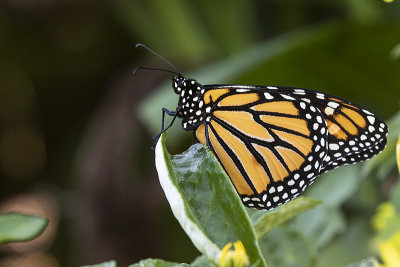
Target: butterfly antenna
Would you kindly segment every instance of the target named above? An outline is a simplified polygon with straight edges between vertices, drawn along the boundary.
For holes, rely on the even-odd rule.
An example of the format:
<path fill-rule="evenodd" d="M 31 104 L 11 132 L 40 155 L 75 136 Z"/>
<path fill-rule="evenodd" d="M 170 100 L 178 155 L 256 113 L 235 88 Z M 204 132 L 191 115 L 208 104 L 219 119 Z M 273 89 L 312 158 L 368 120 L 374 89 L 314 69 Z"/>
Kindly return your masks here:
<path fill-rule="evenodd" d="M 171 72 L 177 74 L 180 76 L 183 76 L 179 73 L 181 72 L 169 61 L 163 57 L 152 50 L 146 46 L 140 43 L 139 43 L 135 45 L 136 49 L 138 47 L 142 47 L 148 50 L 148 51 L 162 59 L 172 67 L 176 72 Z M 146 68 L 139 67 L 134 69 L 134 74 L 136 69 L 136 71 L 139 69 L 144 69 Z M 152 69 L 155 70 L 162 70 L 160 69 Z M 145 69 L 149 69 L 151 68 L 147 68 Z M 164 71 L 166 71 L 165 69 Z"/>
<path fill-rule="evenodd" d="M 179 76 L 181 76 L 181 74 L 173 71 L 157 68 L 153 68 L 147 67 L 137 66 L 133 71 L 133 76 L 138 70 L 143 69 L 148 70 L 161 71 L 162 71 L 175 74 Z"/>

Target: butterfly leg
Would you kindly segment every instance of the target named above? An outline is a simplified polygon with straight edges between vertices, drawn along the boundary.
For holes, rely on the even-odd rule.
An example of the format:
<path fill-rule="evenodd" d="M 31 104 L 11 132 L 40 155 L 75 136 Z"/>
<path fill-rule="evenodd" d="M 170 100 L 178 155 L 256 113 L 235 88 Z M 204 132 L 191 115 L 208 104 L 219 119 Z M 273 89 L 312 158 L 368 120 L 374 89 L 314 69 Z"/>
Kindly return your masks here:
<path fill-rule="evenodd" d="M 165 108 L 162 108 L 162 127 L 161 131 L 165 130 L 164 129 L 165 114 L 169 115 L 170 116 L 174 116 L 176 115 L 176 111 L 172 111 Z"/>
<path fill-rule="evenodd" d="M 154 140 L 158 140 L 159 136 L 167 129 L 171 126 L 176 116 L 176 112 L 177 111 L 173 111 L 166 109 L 168 108 L 162 108 L 162 123 L 161 132 L 153 137 L 152 139 Z M 173 120 L 170 125 L 166 128 L 164 127 L 165 119 L 165 114 L 169 115 L 170 116 L 175 116 L 173 119 Z"/>
<path fill-rule="evenodd" d="M 165 108 L 162 108 L 162 128 L 160 132 L 151 139 L 155 140 L 155 141 L 151 148 L 154 150 L 157 142 L 162 133 L 163 133 L 170 128 L 173 124 L 177 116 L 179 108 L 178 108 L 174 111 L 169 110 Z M 172 116 L 174 116 L 170 124 L 165 128 L 164 127 L 165 114 Z"/>

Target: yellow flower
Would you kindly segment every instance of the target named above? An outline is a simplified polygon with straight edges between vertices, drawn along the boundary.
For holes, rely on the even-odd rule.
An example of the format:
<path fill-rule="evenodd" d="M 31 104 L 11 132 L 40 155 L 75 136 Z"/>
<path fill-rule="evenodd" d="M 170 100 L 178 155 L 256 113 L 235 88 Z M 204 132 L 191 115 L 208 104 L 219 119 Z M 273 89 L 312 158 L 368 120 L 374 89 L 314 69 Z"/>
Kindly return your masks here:
<path fill-rule="evenodd" d="M 387 240 L 384 241 L 380 243 L 379 248 L 380 253 L 385 267 L 396 267 L 400 266 L 400 232 L 398 232 L 392 236 Z"/>
<path fill-rule="evenodd" d="M 232 243 L 230 242 L 224 246 L 224 247 L 221 251 L 220 257 L 219 260 L 219 266 L 222 267 L 245 267 L 249 266 L 248 258 L 246 252 L 245 248 L 241 241 L 236 241 L 233 246 L 235 247 L 232 251 Z"/>
<path fill-rule="evenodd" d="M 397 164 L 399 172 L 400 174 L 400 136 L 399 134 L 399 138 L 397 142 L 396 148 L 396 152 Z"/>
<path fill-rule="evenodd" d="M 383 0 L 384 2 L 389 3 L 393 2 L 395 0 Z"/>
<path fill-rule="evenodd" d="M 377 207 L 377 212 L 372 219 L 372 224 L 377 231 L 379 231 L 383 229 L 386 225 L 389 220 L 395 217 L 396 213 L 394 205 L 390 202 L 385 202 L 381 204 Z"/>

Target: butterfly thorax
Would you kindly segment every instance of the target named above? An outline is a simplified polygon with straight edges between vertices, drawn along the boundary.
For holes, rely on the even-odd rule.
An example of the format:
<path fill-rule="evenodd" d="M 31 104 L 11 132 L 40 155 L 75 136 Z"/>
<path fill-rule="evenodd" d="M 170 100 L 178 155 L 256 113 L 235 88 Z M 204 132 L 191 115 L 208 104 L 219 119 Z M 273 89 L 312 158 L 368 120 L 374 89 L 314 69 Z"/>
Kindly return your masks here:
<path fill-rule="evenodd" d="M 210 108 L 207 109 L 208 105 L 204 104 L 203 97 L 205 90 L 202 85 L 193 79 L 188 79 L 181 77 L 172 77 L 174 92 L 179 95 L 177 115 L 180 118 L 182 118 L 182 127 L 186 130 L 193 130 L 206 120 L 207 116 L 206 110 L 210 110 Z"/>

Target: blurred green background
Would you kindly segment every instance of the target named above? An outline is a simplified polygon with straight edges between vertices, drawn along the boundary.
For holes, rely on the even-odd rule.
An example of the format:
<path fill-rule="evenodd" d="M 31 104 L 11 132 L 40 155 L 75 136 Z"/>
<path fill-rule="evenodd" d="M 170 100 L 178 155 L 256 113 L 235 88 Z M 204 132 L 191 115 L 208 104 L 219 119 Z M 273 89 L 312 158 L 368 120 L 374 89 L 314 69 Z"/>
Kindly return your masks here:
<path fill-rule="evenodd" d="M 20 211 L 50 218 L 49 227 L 41 237 L 31 242 L 0 247 L 0 266 L 74 266 L 115 259 L 123 266 L 151 256 L 179 262 L 191 262 L 198 253 L 173 217 L 157 178 L 151 137 L 159 131 L 162 107 L 173 109 L 178 101 L 170 86 L 170 76 L 164 72 L 141 71 L 132 77 L 132 70 L 138 65 L 169 69 L 168 65 L 143 49 L 133 47 L 137 43 L 144 43 L 174 63 L 181 72 L 197 79 L 201 83 L 233 83 L 295 86 L 319 90 L 343 97 L 368 108 L 385 120 L 393 116 L 400 108 L 400 46 L 395 47 L 400 41 L 400 1 L 389 3 L 376 0 L 339 0 L 251 1 L 117 0 L 113 1 L 2 0 L 0 6 L 0 212 Z M 375 252 L 369 244 L 374 234 L 369 221 L 380 202 L 389 198 L 398 178 L 394 165 L 394 154 L 391 163 L 386 169 L 362 175 L 350 166 L 319 179 L 308 193 L 316 198 L 330 197 L 328 208 L 313 214 L 314 226 L 300 217 L 296 222 L 304 232 L 281 228 L 269 235 L 271 247 L 267 256 L 269 266 L 338 266 L 366 258 Z M 180 129 L 178 123 L 168 133 L 168 142 L 171 153 L 183 152 L 192 143 L 192 135 Z M 350 172 L 354 174 L 350 180 L 345 178 Z"/>

